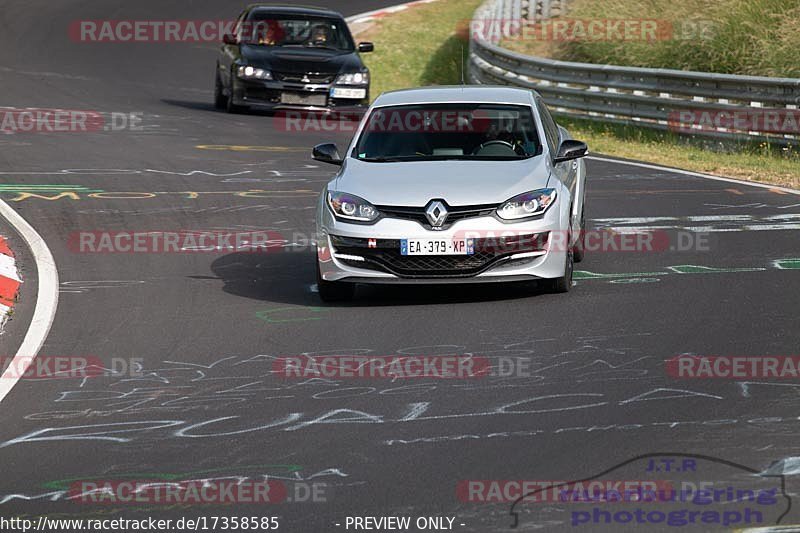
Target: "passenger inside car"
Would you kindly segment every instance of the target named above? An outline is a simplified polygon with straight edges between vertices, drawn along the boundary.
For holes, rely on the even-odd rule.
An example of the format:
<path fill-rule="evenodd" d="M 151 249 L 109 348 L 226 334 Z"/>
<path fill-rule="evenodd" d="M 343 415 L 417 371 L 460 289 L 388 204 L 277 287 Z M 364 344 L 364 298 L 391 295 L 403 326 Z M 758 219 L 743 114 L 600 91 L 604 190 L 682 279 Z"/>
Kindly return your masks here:
<path fill-rule="evenodd" d="M 285 39 L 285 33 L 283 29 L 276 20 L 259 21 L 258 36 L 258 45 L 277 46 L 283 44 L 283 40 Z"/>

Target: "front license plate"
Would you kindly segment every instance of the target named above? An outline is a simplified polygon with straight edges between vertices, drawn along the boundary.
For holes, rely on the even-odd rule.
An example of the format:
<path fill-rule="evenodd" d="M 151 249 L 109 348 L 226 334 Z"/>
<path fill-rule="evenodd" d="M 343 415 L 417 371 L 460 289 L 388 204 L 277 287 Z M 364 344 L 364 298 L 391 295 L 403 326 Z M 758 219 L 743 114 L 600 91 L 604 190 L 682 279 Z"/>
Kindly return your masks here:
<path fill-rule="evenodd" d="M 470 255 L 474 254 L 474 239 L 401 239 L 400 251 L 402 255 Z"/>
<path fill-rule="evenodd" d="M 344 88 L 336 87 L 331 90 L 331 95 L 333 98 L 354 99 L 361 99 L 366 98 L 367 89 L 362 89 Z"/>
<path fill-rule="evenodd" d="M 312 94 L 304 93 L 282 92 L 281 95 L 281 103 L 286 104 L 300 105 L 317 106 L 325 106 L 327 103 L 327 99 L 325 94 Z"/>

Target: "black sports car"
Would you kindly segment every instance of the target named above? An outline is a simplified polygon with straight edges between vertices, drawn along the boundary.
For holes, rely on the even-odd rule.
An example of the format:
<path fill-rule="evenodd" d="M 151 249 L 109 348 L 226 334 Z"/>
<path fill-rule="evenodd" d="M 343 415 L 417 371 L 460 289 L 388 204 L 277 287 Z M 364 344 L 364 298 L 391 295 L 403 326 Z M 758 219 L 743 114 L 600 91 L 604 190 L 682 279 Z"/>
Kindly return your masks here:
<path fill-rule="evenodd" d="M 250 106 L 272 109 L 299 109 L 327 111 L 365 108 L 369 101 L 369 73 L 358 53 L 373 51 L 373 43 L 363 42 L 356 45 L 342 15 L 326 9 L 255 4 L 246 8 L 237 19 L 232 33 L 226 35 L 218 56 L 215 85 L 215 106 L 230 112 L 240 111 Z"/>

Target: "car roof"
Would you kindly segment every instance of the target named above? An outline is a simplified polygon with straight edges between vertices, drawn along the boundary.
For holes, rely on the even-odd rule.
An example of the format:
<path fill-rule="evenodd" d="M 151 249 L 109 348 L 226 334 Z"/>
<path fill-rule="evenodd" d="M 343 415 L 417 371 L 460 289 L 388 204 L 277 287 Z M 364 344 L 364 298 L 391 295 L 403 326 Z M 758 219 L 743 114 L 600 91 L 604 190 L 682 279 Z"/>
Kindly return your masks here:
<path fill-rule="evenodd" d="M 247 6 L 247 11 L 268 11 L 275 14 L 294 15 L 305 15 L 329 17 L 343 18 L 341 14 L 328 8 L 312 6 L 296 5 L 270 4 L 266 3 L 258 3 Z"/>
<path fill-rule="evenodd" d="M 458 102 L 501 103 L 523 105 L 530 105 L 532 90 L 505 86 L 473 85 L 464 85 L 460 86 L 436 86 L 392 91 L 381 94 L 374 102 L 375 106 L 386 106 L 416 104 L 440 104 Z"/>

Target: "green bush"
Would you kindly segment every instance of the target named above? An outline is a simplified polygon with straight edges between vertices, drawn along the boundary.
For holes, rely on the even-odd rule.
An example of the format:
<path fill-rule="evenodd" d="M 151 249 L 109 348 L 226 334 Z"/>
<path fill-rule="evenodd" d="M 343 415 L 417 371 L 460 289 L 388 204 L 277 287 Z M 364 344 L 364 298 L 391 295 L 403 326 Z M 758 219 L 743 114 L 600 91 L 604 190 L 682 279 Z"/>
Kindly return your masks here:
<path fill-rule="evenodd" d="M 553 42 L 544 47 L 546 55 L 562 60 L 643 67 L 668 68 L 697 71 L 781 77 L 800 77 L 800 0 L 571 0 L 566 19 L 652 19 L 668 21 L 675 30 L 671 39 L 658 39 L 651 42 L 630 40 Z M 509 44 L 514 50 L 542 55 L 542 43 L 518 40 Z M 708 31 L 694 31 L 701 27 L 707 27 Z"/>

